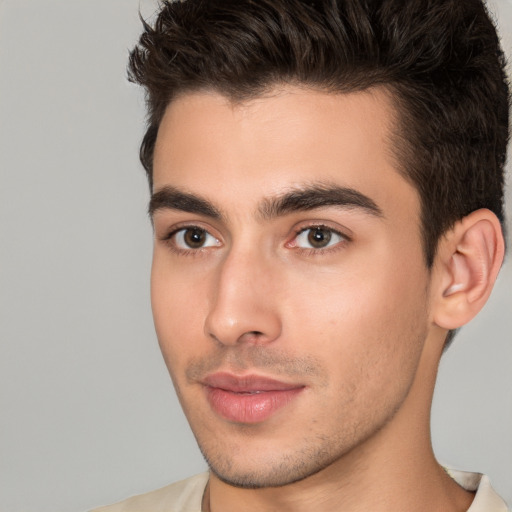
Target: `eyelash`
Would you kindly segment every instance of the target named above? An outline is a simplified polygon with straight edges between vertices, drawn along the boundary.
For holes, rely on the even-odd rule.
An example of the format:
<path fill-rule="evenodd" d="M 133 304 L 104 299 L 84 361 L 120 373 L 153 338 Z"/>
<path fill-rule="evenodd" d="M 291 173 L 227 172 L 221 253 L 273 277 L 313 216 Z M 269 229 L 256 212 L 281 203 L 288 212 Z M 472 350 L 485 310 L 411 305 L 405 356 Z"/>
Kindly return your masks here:
<path fill-rule="evenodd" d="M 342 232 L 324 224 L 311 224 L 295 230 L 295 233 L 292 242 L 288 242 L 284 245 L 307 256 L 320 256 L 332 253 L 343 249 L 346 244 L 351 241 L 351 237 Z M 166 243 L 170 250 L 179 255 L 194 257 L 202 256 L 212 246 L 185 249 L 179 248 L 173 239 L 178 233 L 196 229 L 204 232 L 217 240 L 219 239 L 211 234 L 209 230 L 199 225 L 182 225 L 175 228 L 159 239 L 163 242 Z M 303 248 L 291 245 L 291 243 L 296 243 L 297 238 L 302 234 L 310 230 L 316 230 L 320 229 L 340 237 L 342 239 L 333 245 L 322 248 Z"/>
<path fill-rule="evenodd" d="M 178 233 L 182 231 L 184 232 L 188 230 L 199 230 L 204 232 L 211 236 L 217 240 L 219 239 L 211 234 L 209 230 L 201 226 L 197 225 L 183 225 L 176 227 L 159 239 L 166 244 L 172 252 L 181 256 L 193 257 L 197 257 L 203 255 L 205 251 L 211 247 L 202 247 L 195 249 L 194 248 L 184 249 L 178 247 L 174 240 L 173 240 Z"/>
<path fill-rule="evenodd" d="M 295 231 L 295 235 L 292 242 L 295 242 L 300 235 L 311 230 L 320 229 L 340 237 L 340 241 L 330 246 L 323 248 L 303 248 L 290 246 L 293 249 L 299 251 L 309 257 L 313 256 L 318 257 L 324 256 L 338 251 L 344 249 L 347 243 L 352 241 L 351 237 L 344 233 L 327 225 L 319 223 L 320 224 L 311 224 L 300 228 Z"/>

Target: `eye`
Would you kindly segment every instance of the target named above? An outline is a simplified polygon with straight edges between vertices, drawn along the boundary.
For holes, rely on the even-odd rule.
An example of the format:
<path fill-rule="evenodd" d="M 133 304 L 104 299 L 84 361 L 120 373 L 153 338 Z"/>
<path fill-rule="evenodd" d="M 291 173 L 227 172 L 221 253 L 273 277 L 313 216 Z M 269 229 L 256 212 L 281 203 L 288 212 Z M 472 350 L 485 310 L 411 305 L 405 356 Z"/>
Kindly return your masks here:
<path fill-rule="evenodd" d="M 202 228 L 196 227 L 187 227 L 178 230 L 173 233 L 170 238 L 171 238 L 178 249 L 186 250 L 195 249 L 195 250 L 210 247 L 220 246 L 219 240 Z"/>
<path fill-rule="evenodd" d="M 347 239 L 342 234 L 332 229 L 325 226 L 312 226 L 314 227 L 309 227 L 302 230 L 298 233 L 293 244 L 294 247 L 306 249 L 325 249 L 334 246 Z"/>

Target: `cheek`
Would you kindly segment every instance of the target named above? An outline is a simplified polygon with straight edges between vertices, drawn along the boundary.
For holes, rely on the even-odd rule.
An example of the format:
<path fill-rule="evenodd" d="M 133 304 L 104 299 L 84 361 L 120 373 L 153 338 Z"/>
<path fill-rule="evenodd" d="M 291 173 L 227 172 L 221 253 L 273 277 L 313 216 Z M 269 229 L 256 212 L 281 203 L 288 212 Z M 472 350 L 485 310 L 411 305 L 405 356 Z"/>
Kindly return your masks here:
<path fill-rule="evenodd" d="M 176 271 L 161 258 L 155 255 L 151 273 L 151 300 L 154 323 L 159 345 L 169 370 L 182 366 L 188 355 L 202 339 L 202 335 L 205 315 L 205 307 L 207 292 L 204 288 L 204 279 L 193 280 L 185 273 Z"/>
<path fill-rule="evenodd" d="M 426 271 L 422 266 L 408 263 L 405 258 L 385 257 L 369 261 L 359 260 L 357 265 L 351 265 L 323 276 L 304 276 L 301 283 L 301 293 L 289 293 L 293 301 L 288 312 L 290 320 L 285 323 L 300 334 L 292 337 L 301 339 L 311 349 L 328 356 L 328 363 L 335 366 L 333 374 L 341 372 L 347 375 L 357 372 L 380 371 L 384 368 L 389 372 L 400 369 L 400 365 L 406 365 L 412 369 L 417 362 L 421 351 L 421 343 L 426 335 L 428 312 L 426 305 Z"/>
<path fill-rule="evenodd" d="M 316 318 L 315 324 L 318 329 L 328 329 L 334 325 L 343 330 L 343 326 L 357 325 L 359 329 L 370 329 L 374 326 L 385 324 L 396 324 L 398 314 L 401 318 L 404 311 L 407 315 L 410 310 L 425 309 L 426 291 L 426 282 L 421 268 L 409 268 L 405 265 L 388 263 L 387 265 L 382 262 L 377 266 L 373 264 L 342 267 L 323 274 L 305 273 L 300 276 L 293 276 L 288 281 L 289 290 L 288 295 L 296 310 L 295 317 L 305 319 Z"/>

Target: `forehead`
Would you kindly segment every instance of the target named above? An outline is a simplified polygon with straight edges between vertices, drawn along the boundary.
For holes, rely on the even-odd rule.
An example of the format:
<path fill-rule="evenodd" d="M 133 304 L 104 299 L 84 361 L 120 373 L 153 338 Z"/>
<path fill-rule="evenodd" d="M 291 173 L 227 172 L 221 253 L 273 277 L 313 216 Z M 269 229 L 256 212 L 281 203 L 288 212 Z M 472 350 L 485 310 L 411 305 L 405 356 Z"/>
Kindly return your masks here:
<path fill-rule="evenodd" d="M 393 129 L 396 124 L 396 114 L 390 94 L 385 89 L 374 89 L 361 92 L 338 94 L 287 86 L 245 102 L 236 103 L 216 92 L 196 92 L 183 95 L 170 104 L 161 123 L 155 147 L 154 166 L 154 192 L 165 186 L 171 186 L 209 198 L 221 208 L 254 206 L 265 199 L 311 183 L 326 182 L 359 191 L 376 202 L 390 207 L 400 201 L 406 201 L 405 208 L 417 213 L 417 193 L 398 172 L 393 149 Z"/>

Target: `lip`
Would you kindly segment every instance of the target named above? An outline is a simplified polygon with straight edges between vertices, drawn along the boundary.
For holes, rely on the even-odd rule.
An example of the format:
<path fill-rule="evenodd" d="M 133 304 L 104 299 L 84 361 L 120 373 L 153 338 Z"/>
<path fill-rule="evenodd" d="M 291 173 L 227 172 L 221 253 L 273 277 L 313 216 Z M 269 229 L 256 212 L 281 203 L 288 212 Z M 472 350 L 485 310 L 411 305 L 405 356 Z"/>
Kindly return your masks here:
<path fill-rule="evenodd" d="M 202 382 L 209 404 L 216 413 L 230 422 L 246 424 L 253 424 L 260 423 L 270 418 L 279 410 L 287 405 L 304 390 L 304 385 L 287 383 L 263 376 L 255 375 L 239 376 L 227 373 L 218 373 L 207 376 Z"/>

